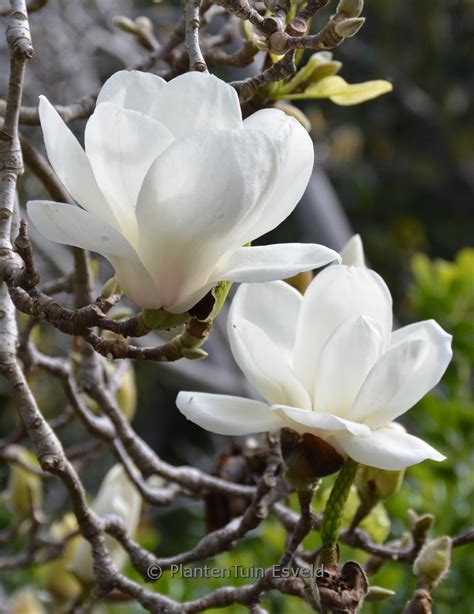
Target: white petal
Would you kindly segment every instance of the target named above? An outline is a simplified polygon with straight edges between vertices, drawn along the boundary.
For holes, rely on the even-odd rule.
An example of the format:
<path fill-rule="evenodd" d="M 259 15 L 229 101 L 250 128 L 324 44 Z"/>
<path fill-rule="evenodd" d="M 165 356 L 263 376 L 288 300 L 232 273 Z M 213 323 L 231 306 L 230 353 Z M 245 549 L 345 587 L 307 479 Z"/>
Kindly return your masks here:
<path fill-rule="evenodd" d="M 427 459 L 438 461 L 446 460 L 444 456 L 422 440 L 389 425 L 372 432 L 369 437 L 358 437 L 345 434 L 336 434 L 336 440 L 349 457 L 356 461 L 365 465 L 387 470 L 399 470 Z"/>
<path fill-rule="evenodd" d="M 193 292 L 181 291 L 179 299 L 166 309 L 171 313 L 180 314 L 187 312 L 199 302 L 216 284 L 215 280 L 212 280 L 199 287 Z M 183 289 L 185 288 L 186 280 L 184 285 L 183 283 Z"/>
<path fill-rule="evenodd" d="M 390 347 L 393 347 L 404 341 L 419 339 L 432 343 L 437 348 L 439 352 L 443 352 L 442 357 L 446 363 L 445 369 L 452 357 L 452 352 L 451 348 L 452 336 L 445 332 L 436 321 L 431 319 L 419 322 L 402 327 L 392 333 L 390 341 Z"/>
<path fill-rule="evenodd" d="M 302 300 L 302 295 L 287 283 L 279 281 L 265 283 L 245 284 L 240 285 L 234 297 L 229 314 L 229 323 L 234 319 L 245 319 L 260 328 L 286 356 L 293 351 L 297 319 Z"/>
<path fill-rule="evenodd" d="M 312 270 L 323 266 L 339 259 L 339 255 L 335 251 L 320 245 L 314 244 L 290 243 L 264 246 L 243 247 L 234 252 L 226 261 L 219 265 L 219 278 L 231 281 L 252 283 L 278 280 L 290 277 L 300 272 Z"/>
<path fill-rule="evenodd" d="M 140 234 L 140 253 L 159 287 L 166 309 L 172 310 L 217 276 L 210 277 L 216 264 L 228 250 L 237 250 L 239 229 L 274 180 L 277 169 L 276 153 L 269 139 L 261 133 L 241 130 L 228 131 L 217 130 L 213 131 L 195 131 L 190 136 L 174 142 L 152 165 L 145 179 L 138 199 L 137 216 Z M 270 160 L 269 164 L 262 164 L 262 159 Z"/>
<path fill-rule="evenodd" d="M 120 224 L 123 234 L 136 246 L 139 232 L 136 226 L 135 210 L 137 198 L 145 176 L 154 160 L 174 141 L 173 137 L 167 128 L 152 118 L 136 111 L 121 108 L 114 103 L 104 102 L 97 107 L 87 124 L 85 134 L 85 148 L 99 186 L 111 205 Z"/>
<path fill-rule="evenodd" d="M 354 266 L 365 267 L 365 262 L 363 244 L 360 235 L 356 234 L 348 241 L 341 251 L 340 254 L 342 258 L 342 264 L 350 266 L 350 265 Z"/>
<path fill-rule="evenodd" d="M 125 109 L 129 109 L 143 113 L 149 114 L 150 108 L 162 88 L 166 85 L 166 81 L 159 77 L 150 73 L 133 70 L 123 70 L 115 73 L 105 82 L 100 91 L 97 100 L 97 105 L 106 102 L 113 102 Z"/>
<path fill-rule="evenodd" d="M 70 245 L 97 252 L 109 260 L 115 269 L 117 278 L 120 285 L 129 298 L 142 307 L 149 308 L 161 308 L 161 302 L 156 288 L 149 274 L 139 259 L 133 248 L 119 232 L 104 222 L 95 218 L 87 212 L 75 206 L 59 203 L 44 201 L 30 201 L 27 205 L 28 214 L 34 225 L 40 233 L 53 242 Z"/>
<path fill-rule="evenodd" d="M 350 411 L 351 417 L 356 420 L 363 421 L 373 428 L 387 423 L 397 415 L 401 415 L 407 408 L 400 412 L 394 411 L 394 405 L 401 390 L 409 378 L 411 370 L 417 370 L 427 357 L 428 347 L 426 343 L 420 340 L 410 340 L 402 343 L 384 353 L 369 373 L 360 390 Z"/>
<path fill-rule="evenodd" d="M 307 393 L 296 378 L 288 364 L 285 360 L 285 356 L 270 338 L 257 326 L 246 320 L 235 318 L 230 312 L 228 322 L 228 331 L 231 348 L 235 359 L 247 379 L 269 403 L 287 404 L 307 408 L 311 408 L 311 402 Z"/>
<path fill-rule="evenodd" d="M 205 429 L 218 434 L 235 436 L 276 430 L 284 426 L 283 421 L 271 412 L 269 405 L 253 400 L 225 395 L 218 395 L 194 392 L 179 392 L 176 402 L 177 406 L 187 419 Z"/>
<path fill-rule="evenodd" d="M 76 206 L 48 201 L 28 201 L 27 210 L 31 220 L 39 232 L 53 242 L 75 246 L 100 253 L 118 257 L 122 256 L 131 249 L 128 243 L 119 232 L 104 222 L 96 218 L 89 213 Z"/>
<path fill-rule="evenodd" d="M 294 370 L 312 396 L 314 390 L 318 359 L 323 346 L 336 329 L 346 320 L 362 315 L 373 318 L 380 324 L 384 340 L 384 347 L 388 345 L 392 324 L 392 303 L 390 293 L 385 283 L 379 275 L 369 269 L 341 265 L 329 267 L 318 274 L 308 288 L 304 296 L 297 327 L 297 331 L 294 355 Z"/>
<path fill-rule="evenodd" d="M 117 464 L 112 467 L 103 480 L 96 498 L 93 504 L 93 509 L 101 518 L 107 514 L 114 514 L 120 517 L 132 535 L 135 533 L 137 527 L 139 514 L 141 507 L 141 497 L 139 492 L 131 481 L 122 465 Z"/>
<path fill-rule="evenodd" d="M 115 270 L 117 281 L 120 287 L 130 300 L 140 307 L 147 309 L 158 309 L 162 307 L 162 302 L 157 288 L 151 276 L 134 251 L 133 253 L 124 253 L 121 257 L 114 257 L 103 254 L 111 263 Z"/>
<path fill-rule="evenodd" d="M 39 114 L 44 137 L 45 145 L 49 160 L 59 178 L 74 199 L 86 210 L 115 227 L 119 227 L 116 217 L 104 197 L 98 186 L 89 161 L 84 151 L 77 140 L 54 108 L 44 96 L 40 96 L 39 109 Z"/>
<path fill-rule="evenodd" d="M 373 366 L 383 350 L 383 333 L 378 322 L 372 318 L 364 316 L 357 316 L 356 318 L 343 322 L 336 330 L 324 346 L 320 354 L 316 376 L 314 403 L 315 410 L 352 418 L 354 417 L 349 411 L 368 373 Z"/>
<path fill-rule="evenodd" d="M 269 200 L 259 219 L 249 232 L 245 242 L 261 236 L 279 225 L 293 210 L 303 195 L 308 184 L 313 169 L 314 157 L 314 147 L 310 136 L 303 126 L 294 118 L 290 117 L 282 111 L 275 109 L 264 109 L 253 114 L 244 121 L 244 128 L 263 131 L 274 143 L 280 158 L 280 172 L 274 191 Z"/>
<path fill-rule="evenodd" d="M 366 437 L 370 435 L 370 430 L 367 426 L 344 419 L 337 416 L 321 412 L 279 405 L 274 405 L 271 409 L 281 416 L 290 419 L 292 428 L 302 433 L 307 432 L 324 430 L 337 431 L 345 431 L 361 437 Z"/>
<path fill-rule="evenodd" d="M 452 357 L 451 337 L 433 321 L 427 321 L 407 328 L 396 337 L 397 341 L 405 337 L 406 341 L 401 341 L 392 346 L 378 361 L 368 375 L 350 412 L 351 418 L 363 421 L 374 428 L 391 421 L 404 413 L 414 405 L 439 382 Z"/>
<path fill-rule="evenodd" d="M 230 85 L 210 74 L 197 72 L 188 72 L 173 79 L 166 84 L 156 96 L 150 111 L 151 115 L 167 126 L 176 138 L 182 137 L 194 130 L 206 129 L 219 130 L 229 130 L 242 128 L 241 111 L 237 93 Z"/>

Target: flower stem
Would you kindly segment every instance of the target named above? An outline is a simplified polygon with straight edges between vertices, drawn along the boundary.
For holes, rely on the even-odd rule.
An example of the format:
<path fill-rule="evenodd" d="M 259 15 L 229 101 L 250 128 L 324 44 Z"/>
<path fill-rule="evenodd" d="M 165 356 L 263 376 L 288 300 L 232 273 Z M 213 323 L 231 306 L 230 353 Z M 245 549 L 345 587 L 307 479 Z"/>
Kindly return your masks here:
<path fill-rule="evenodd" d="M 338 560 L 338 549 L 337 544 L 344 508 L 346 502 L 354 479 L 357 471 L 358 465 L 355 461 L 348 459 L 342 468 L 338 475 L 331 492 L 324 511 L 321 529 L 321 537 L 323 545 L 320 554 L 320 562 L 324 564 L 337 564 Z"/>

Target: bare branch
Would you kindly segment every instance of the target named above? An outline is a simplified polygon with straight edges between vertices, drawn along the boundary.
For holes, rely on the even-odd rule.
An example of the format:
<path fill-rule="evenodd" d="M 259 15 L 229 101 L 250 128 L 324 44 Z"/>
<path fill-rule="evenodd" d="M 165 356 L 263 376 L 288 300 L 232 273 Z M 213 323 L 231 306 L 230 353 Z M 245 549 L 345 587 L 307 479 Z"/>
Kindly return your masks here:
<path fill-rule="evenodd" d="M 48 0 L 31 0 L 28 4 L 26 9 L 28 14 L 30 14 L 40 10 L 47 4 Z M 4 8 L 0 10 L 0 17 L 4 16 L 8 16 L 12 12 L 12 8 Z"/>
<path fill-rule="evenodd" d="M 200 11 L 200 0 L 186 0 L 184 11 L 186 24 L 185 31 L 185 44 L 189 58 L 189 66 L 191 70 L 196 71 L 203 72 L 207 71 L 207 66 L 200 48 L 199 41 Z"/>
<path fill-rule="evenodd" d="M 285 79 L 293 75 L 296 71 L 296 66 L 294 61 L 295 51 L 289 51 L 284 57 L 261 73 L 253 77 L 240 81 L 230 83 L 237 91 L 242 102 L 249 100 L 254 96 L 257 90 L 265 84 Z"/>
<path fill-rule="evenodd" d="M 69 105 L 55 105 L 55 109 L 66 123 L 79 119 L 88 118 L 93 111 L 95 106 L 96 96 L 86 96 Z M 40 120 L 37 106 L 25 106 L 20 108 L 19 123 L 22 125 L 40 125 Z M 6 109 L 6 101 L 0 99 L 0 116 L 4 116 Z"/>

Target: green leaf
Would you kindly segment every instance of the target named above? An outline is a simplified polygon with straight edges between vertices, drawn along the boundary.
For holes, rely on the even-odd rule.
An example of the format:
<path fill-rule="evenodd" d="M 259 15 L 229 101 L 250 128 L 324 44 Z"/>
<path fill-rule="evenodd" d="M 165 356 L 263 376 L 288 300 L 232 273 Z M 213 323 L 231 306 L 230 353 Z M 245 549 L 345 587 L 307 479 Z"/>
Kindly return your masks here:
<path fill-rule="evenodd" d="M 326 77 L 333 75 L 339 71 L 342 67 L 342 63 L 338 61 L 333 60 L 333 54 L 327 51 L 322 51 L 313 54 L 308 61 L 286 85 L 282 82 L 276 93 L 280 99 L 284 94 L 288 94 L 294 91 L 298 88 L 306 88 L 310 83 L 314 83 L 319 81 Z"/>
<path fill-rule="evenodd" d="M 392 84 L 387 81 L 381 80 L 375 80 L 357 84 L 348 84 L 341 76 L 333 75 L 324 78 L 318 82 L 308 87 L 303 93 L 290 95 L 286 96 L 287 99 L 311 99 L 328 98 L 336 104 L 346 106 L 358 104 L 372 99 L 389 92 L 392 91 Z"/>

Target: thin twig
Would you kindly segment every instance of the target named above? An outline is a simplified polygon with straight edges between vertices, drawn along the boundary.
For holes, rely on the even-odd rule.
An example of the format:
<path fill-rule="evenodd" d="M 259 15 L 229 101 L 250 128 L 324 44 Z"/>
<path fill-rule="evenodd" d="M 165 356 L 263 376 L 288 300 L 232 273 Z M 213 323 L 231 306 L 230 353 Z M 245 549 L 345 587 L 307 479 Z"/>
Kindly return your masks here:
<path fill-rule="evenodd" d="M 27 5 L 26 9 L 28 14 L 30 14 L 40 10 L 47 4 L 48 0 L 30 0 Z M 12 12 L 12 8 L 4 8 L 0 10 L 0 17 L 7 16 Z"/>
<path fill-rule="evenodd" d="M 189 59 L 189 66 L 192 71 L 206 72 L 207 68 L 206 63 L 199 44 L 200 10 L 200 0 L 186 0 L 184 11 L 186 25 L 185 28 L 185 44 Z"/>

